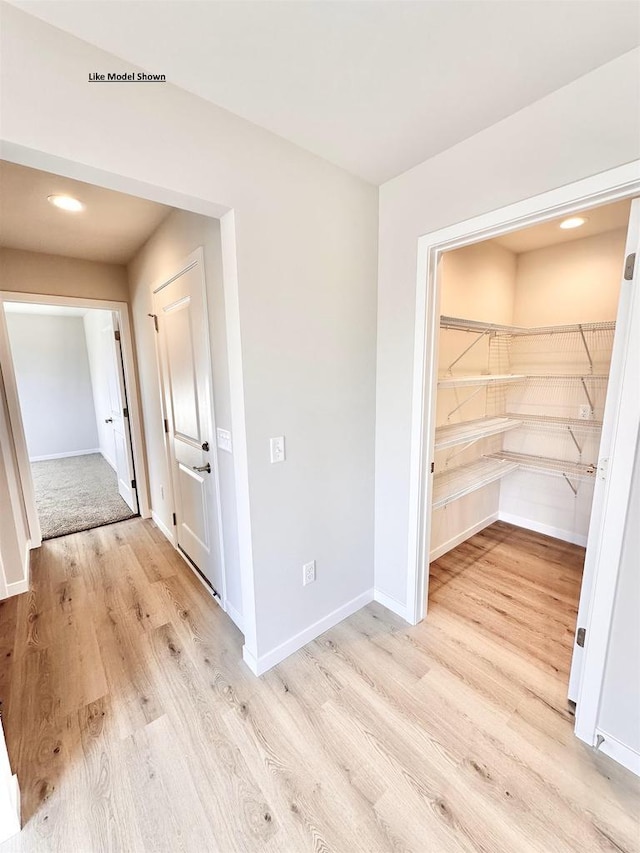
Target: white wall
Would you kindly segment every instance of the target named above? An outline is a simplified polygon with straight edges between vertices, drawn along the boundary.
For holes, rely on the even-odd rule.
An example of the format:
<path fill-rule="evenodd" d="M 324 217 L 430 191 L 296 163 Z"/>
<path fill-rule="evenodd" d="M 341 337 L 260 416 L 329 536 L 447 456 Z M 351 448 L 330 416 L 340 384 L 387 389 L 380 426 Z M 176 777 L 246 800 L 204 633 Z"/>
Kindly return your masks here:
<path fill-rule="evenodd" d="M 245 621 L 245 638 L 257 663 L 284 655 L 369 598 L 373 580 L 373 479 L 375 394 L 377 189 L 290 143 L 172 86 L 86 86 L 87 68 L 123 69 L 126 64 L 11 7 L 3 8 L 2 49 L 3 102 L 2 143 L 30 149 L 40 152 L 29 160 L 45 170 L 56 156 L 80 164 L 66 170 L 85 180 L 93 167 L 122 178 L 100 177 L 112 187 L 128 187 L 127 179 L 158 187 L 234 211 L 237 278 L 232 307 L 236 323 L 232 339 L 241 345 L 243 387 L 231 390 L 242 397 L 246 416 L 248 495 L 242 495 L 243 527 L 250 507 L 251 530 L 243 540 L 243 580 L 246 567 L 254 587 L 250 618 L 258 632 L 252 640 Z M 269 464 L 269 437 L 283 434 L 287 437 L 288 459 L 283 465 Z M 317 559 L 318 581 L 302 588 L 302 563 Z M 160 192 L 148 192 L 158 200 L 172 201 Z M 225 263 L 225 284 L 232 267 Z M 240 438 L 234 423 L 236 449 Z"/>
<path fill-rule="evenodd" d="M 172 530 L 170 483 L 166 463 L 153 324 L 148 315 L 153 312 L 151 289 L 176 270 L 179 264 L 198 247 L 203 247 L 209 317 L 216 426 L 233 432 L 232 424 L 221 249 L 220 224 L 218 220 L 182 211 L 173 211 L 131 261 L 129 267 L 129 279 L 145 427 L 152 509 L 166 527 Z M 217 454 L 221 497 L 225 565 L 227 585 L 227 598 L 232 607 L 231 614 L 241 623 L 242 605 L 234 463 L 234 455 L 217 449 L 215 435 L 209 438 L 212 452 Z"/>
<path fill-rule="evenodd" d="M 113 426 L 104 421 L 111 416 L 111 398 L 109 392 L 109 379 L 113 374 L 113 368 L 109 363 L 113 358 L 113 348 L 105 336 L 105 329 L 112 335 L 114 328 L 111 311 L 89 309 L 82 319 L 84 327 L 98 439 L 98 448 L 105 459 L 115 470 L 116 466 L 116 452 Z"/>
<path fill-rule="evenodd" d="M 486 241 L 445 253 L 442 259 L 442 282 L 440 314 L 508 325 L 513 322 L 516 272 L 518 257 L 514 252 L 492 241 Z"/>
<path fill-rule="evenodd" d="M 640 83 L 637 73 L 640 50 L 635 50 L 605 65 L 499 123 L 381 186 L 380 191 L 376 453 L 376 588 L 404 606 L 406 598 L 409 474 L 417 247 L 418 236 L 634 160 L 640 155 L 640 115 L 627 105 L 638 103 Z"/>
<path fill-rule="evenodd" d="M 4 247 L 0 247 L 0 268 L 2 272 L 1 286 L 3 291 L 54 295 L 128 302 L 127 274 L 124 266 L 42 253 L 32 252 Z"/>
<path fill-rule="evenodd" d="M 626 240 L 626 229 L 617 229 L 612 231 L 519 254 L 517 258 L 516 293 L 513 312 L 513 325 L 528 326 L 582 322 L 597 322 L 616 319 Z"/>
<path fill-rule="evenodd" d="M 99 444 L 83 321 L 78 317 L 9 313 L 6 318 L 29 456 L 33 460 L 95 451 Z"/>
<path fill-rule="evenodd" d="M 640 620 L 640 573 L 638 569 L 638 555 L 640 551 L 640 529 L 637 522 L 640 517 L 640 448 L 636 446 L 633 483 L 624 542 L 613 614 L 612 629 L 609 643 L 599 717 L 597 727 L 607 737 L 611 736 L 636 754 L 632 759 L 636 768 L 640 768 Z"/>

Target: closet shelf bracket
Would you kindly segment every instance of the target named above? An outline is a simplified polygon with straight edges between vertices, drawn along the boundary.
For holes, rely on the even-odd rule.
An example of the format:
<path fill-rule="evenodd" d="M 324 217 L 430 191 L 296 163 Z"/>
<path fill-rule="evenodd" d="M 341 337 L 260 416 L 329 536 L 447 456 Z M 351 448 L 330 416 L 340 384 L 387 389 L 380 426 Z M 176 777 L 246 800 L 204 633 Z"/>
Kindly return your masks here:
<path fill-rule="evenodd" d="M 564 479 L 569 486 L 574 495 L 574 497 L 577 497 L 577 493 L 578 491 L 577 486 L 574 486 L 574 485 L 569 478 L 564 472 L 562 475 Z"/>
<path fill-rule="evenodd" d="M 582 448 L 580 444 L 578 442 L 571 426 L 567 427 L 570 436 L 571 436 L 572 440 L 580 455 L 582 455 Z"/>
<path fill-rule="evenodd" d="M 585 336 L 582 324 L 581 323 L 578 327 L 582 342 L 585 349 L 591 373 L 593 373 L 593 361 L 590 352 L 588 344 Z"/>
<path fill-rule="evenodd" d="M 483 390 L 484 386 L 478 386 L 474 391 L 453 409 L 449 412 L 447 416 L 448 421 L 455 412 L 456 412 Z"/>
<path fill-rule="evenodd" d="M 459 449 L 451 450 L 446 457 L 445 465 L 448 465 L 451 460 L 465 452 L 469 448 L 480 439 L 478 438 L 472 438 L 461 447 L 458 445 Z"/>
<path fill-rule="evenodd" d="M 584 377 L 581 377 L 580 379 L 587 401 L 589 405 L 591 414 L 593 414 L 594 410 L 594 405 L 586 383 Z"/>
<path fill-rule="evenodd" d="M 448 373 L 451 374 L 452 369 L 471 349 L 487 335 L 490 331 L 489 329 L 485 329 L 469 344 L 457 358 L 448 365 L 447 370 Z"/>

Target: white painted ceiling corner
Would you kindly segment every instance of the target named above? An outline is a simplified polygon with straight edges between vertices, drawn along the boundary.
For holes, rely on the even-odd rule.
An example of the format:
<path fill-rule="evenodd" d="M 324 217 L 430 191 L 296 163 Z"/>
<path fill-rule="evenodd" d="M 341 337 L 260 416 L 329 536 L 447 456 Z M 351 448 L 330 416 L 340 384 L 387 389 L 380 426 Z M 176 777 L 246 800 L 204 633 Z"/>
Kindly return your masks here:
<path fill-rule="evenodd" d="M 277 134 L 375 184 L 382 183 L 501 120 L 640 45 L 638 4 L 624 0 L 573 0 L 502 2 L 494 0 L 425 0 L 421 2 L 230 2 L 70 0 L 10 0 L 14 6 L 149 72 L 166 73 L 170 82 Z"/>

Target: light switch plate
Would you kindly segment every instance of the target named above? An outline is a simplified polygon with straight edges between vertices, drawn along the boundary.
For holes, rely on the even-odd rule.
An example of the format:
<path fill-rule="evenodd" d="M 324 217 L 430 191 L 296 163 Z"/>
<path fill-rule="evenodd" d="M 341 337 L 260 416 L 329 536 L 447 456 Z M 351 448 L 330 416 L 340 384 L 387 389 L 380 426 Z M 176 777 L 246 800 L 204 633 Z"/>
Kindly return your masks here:
<path fill-rule="evenodd" d="M 270 460 L 272 464 L 284 462 L 286 457 L 285 454 L 285 439 L 283 435 L 278 437 L 272 437 L 270 440 Z"/>
<path fill-rule="evenodd" d="M 217 444 L 218 448 L 225 451 L 225 452 L 232 453 L 232 436 L 230 431 L 223 429 L 217 428 L 216 432 L 217 434 Z"/>

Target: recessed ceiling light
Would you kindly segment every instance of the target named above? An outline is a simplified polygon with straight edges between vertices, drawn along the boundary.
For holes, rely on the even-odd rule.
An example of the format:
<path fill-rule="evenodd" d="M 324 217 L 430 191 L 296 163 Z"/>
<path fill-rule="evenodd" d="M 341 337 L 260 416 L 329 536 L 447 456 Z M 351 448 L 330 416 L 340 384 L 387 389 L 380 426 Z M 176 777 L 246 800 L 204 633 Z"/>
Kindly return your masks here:
<path fill-rule="evenodd" d="M 587 219 L 582 217 L 576 216 L 578 217 L 572 217 L 562 221 L 559 227 L 562 229 L 572 229 L 580 227 L 586 223 Z"/>
<path fill-rule="evenodd" d="M 48 195 L 48 200 L 52 205 L 69 212 L 80 212 L 85 208 L 84 204 L 77 199 L 70 196 L 62 195 Z"/>

